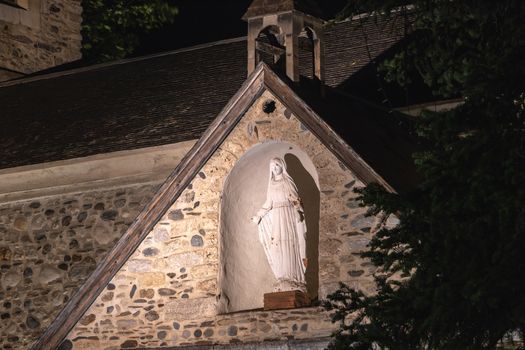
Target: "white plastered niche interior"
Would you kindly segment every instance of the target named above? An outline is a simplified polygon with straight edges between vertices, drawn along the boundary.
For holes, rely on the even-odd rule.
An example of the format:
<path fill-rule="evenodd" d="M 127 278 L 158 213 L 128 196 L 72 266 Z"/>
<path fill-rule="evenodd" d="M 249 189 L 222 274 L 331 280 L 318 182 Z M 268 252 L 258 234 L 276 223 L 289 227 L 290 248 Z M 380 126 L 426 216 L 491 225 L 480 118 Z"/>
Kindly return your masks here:
<path fill-rule="evenodd" d="M 220 220 L 220 275 L 219 279 L 220 293 L 218 312 L 225 313 L 263 308 L 263 294 L 273 292 L 272 286 L 275 280 L 261 244 L 258 238 L 257 226 L 250 219 L 260 209 L 266 198 L 270 160 L 276 156 L 285 160 L 288 172 L 295 182 L 304 207 L 307 228 L 306 241 L 308 264 L 306 275 L 308 293 L 311 298 L 317 298 L 318 280 L 319 207 L 320 200 L 318 175 L 314 165 L 306 153 L 296 146 L 286 142 L 271 141 L 254 146 L 239 159 L 225 180 L 221 201 Z"/>

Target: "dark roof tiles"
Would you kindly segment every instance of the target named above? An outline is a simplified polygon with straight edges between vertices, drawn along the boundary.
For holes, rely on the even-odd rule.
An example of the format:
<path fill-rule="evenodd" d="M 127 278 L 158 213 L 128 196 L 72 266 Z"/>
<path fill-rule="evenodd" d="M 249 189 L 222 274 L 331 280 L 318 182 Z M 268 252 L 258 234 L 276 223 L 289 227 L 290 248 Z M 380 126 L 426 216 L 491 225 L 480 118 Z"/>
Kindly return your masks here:
<path fill-rule="evenodd" d="M 243 64 L 246 60 L 245 41 L 234 41 L 219 45 L 122 64 L 107 66 L 85 71 L 0 88 L 1 116 L 3 126 L 0 130 L 0 141 L 3 145 L 0 160 L 0 168 L 85 156 L 93 154 L 172 143 L 198 138 L 201 133 L 241 85 L 247 75 Z"/>
<path fill-rule="evenodd" d="M 246 78 L 246 43 L 244 37 L 158 55 L 59 73 L 33 77 L 0 85 L 0 119 L 2 123 L 0 130 L 0 169 L 112 152 L 173 143 L 199 138 L 204 130 L 239 88 Z M 353 79 L 376 57 L 390 47 L 398 40 L 398 35 L 369 21 L 361 27 L 357 21 L 347 21 L 328 25 L 325 32 L 325 51 L 326 83 L 332 87 L 345 85 L 359 93 L 359 86 L 366 84 L 375 92 L 375 80 L 366 75 L 360 80 Z"/>

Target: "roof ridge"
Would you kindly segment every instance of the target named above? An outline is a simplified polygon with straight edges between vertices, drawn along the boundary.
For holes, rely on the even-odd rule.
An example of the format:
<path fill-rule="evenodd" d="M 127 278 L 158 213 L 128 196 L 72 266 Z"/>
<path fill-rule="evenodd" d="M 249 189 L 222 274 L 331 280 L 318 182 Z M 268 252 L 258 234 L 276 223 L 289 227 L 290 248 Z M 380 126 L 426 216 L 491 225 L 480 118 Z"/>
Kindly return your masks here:
<path fill-rule="evenodd" d="M 114 61 L 90 65 L 83 67 L 66 70 L 65 71 L 49 73 L 35 76 L 0 82 L 0 88 L 17 85 L 64 76 L 91 71 L 95 71 L 103 68 L 141 61 L 149 59 L 172 55 L 211 47 L 238 42 L 245 41 L 247 37 L 245 36 L 220 40 L 196 45 L 179 49 L 141 56 L 139 57 L 127 58 Z"/>
<path fill-rule="evenodd" d="M 338 18 L 337 16 L 334 18 L 326 21 L 327 25 L 333 25 L 337 24 L 350 22 L 367 18 L 375 16 L 382 15 L 383 13 L 376 11 L 370 12 L 364 12 L 344 17 Z M 415 9 L 415 5 L 405 5 L 403 10 L 403 6 L 399 6 L 391 10 L 390 14 L 398 14 L 404 10 L 411 11 Z"/>

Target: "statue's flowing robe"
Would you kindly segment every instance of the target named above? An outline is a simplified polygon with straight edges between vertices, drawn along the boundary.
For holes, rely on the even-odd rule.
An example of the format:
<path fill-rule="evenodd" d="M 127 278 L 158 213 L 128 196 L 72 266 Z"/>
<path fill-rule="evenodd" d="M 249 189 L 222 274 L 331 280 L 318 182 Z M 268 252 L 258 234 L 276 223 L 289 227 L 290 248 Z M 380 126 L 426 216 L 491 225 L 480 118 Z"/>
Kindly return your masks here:
<path fill-rule="evenodd" d="M 263 207 L 267 212 L 262 216 L 258 225 L 259 237 L 271 268 L 277 280 L 281 290 L 294 289 L 305 290 L 305 267 L 303 261 L 306 257 L 306 243 L 305 239 L 306 227 L 302 209 L 295 185 L 289 176 L 285 176 L 280 180 L 271 179 L 268 186 L 267 199 Z"/>

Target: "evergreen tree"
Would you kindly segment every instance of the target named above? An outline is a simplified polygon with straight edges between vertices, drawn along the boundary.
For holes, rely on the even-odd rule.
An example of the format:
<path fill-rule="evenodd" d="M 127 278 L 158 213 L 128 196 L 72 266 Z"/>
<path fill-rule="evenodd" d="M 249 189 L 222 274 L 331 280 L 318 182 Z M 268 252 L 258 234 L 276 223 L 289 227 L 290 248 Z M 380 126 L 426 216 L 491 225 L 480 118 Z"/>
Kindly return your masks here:
<path fill-rule="evenodd" d="M 428 148 L 413 156 L 423 179 L 412 193 L 390 194 L 372 184 L 360 192 L 363 204 L 369 206 L 371 214 L 384 213 L 397 216 L 401 222 L 394 228 L 382 228 L 370 242 L 368 251 L 363 254 L 380 268 L 376 275 L 377 293 L 369 296 L 343 285 L 340 290 L 330 296 L 327 306 L 335 310 L 334 321 L 342 322 L 328 349 L 495 349 L 502 339 L 523 338 L 525 330 L 525 175 L 525 1 L 521 0 L 380 0 L 353 0 L 345 10 L 345 15 L 372 11 L 376 16 L 405 17 L 410 23 L 410 33 L 405 50 L 381 65 L 387 79 L 407 83 L 406 77 L 417 72 L 439 96 L 462 96 L 463 103 L 446 112 L 424 112 L 417 123 L 418 134 Z"/>
<path fill-rule="evenodd" d="M 82 50 L 83 58 L 91 63 L 95 63 L 124 58 L 133 52 L 139 43 L 140 35 L 162 27 L 163 26 L 172 23 L 178 12 L 177 8 L 168 0 L 83 0 L 83 22 L 82 29 L 83 43 Z"/>

